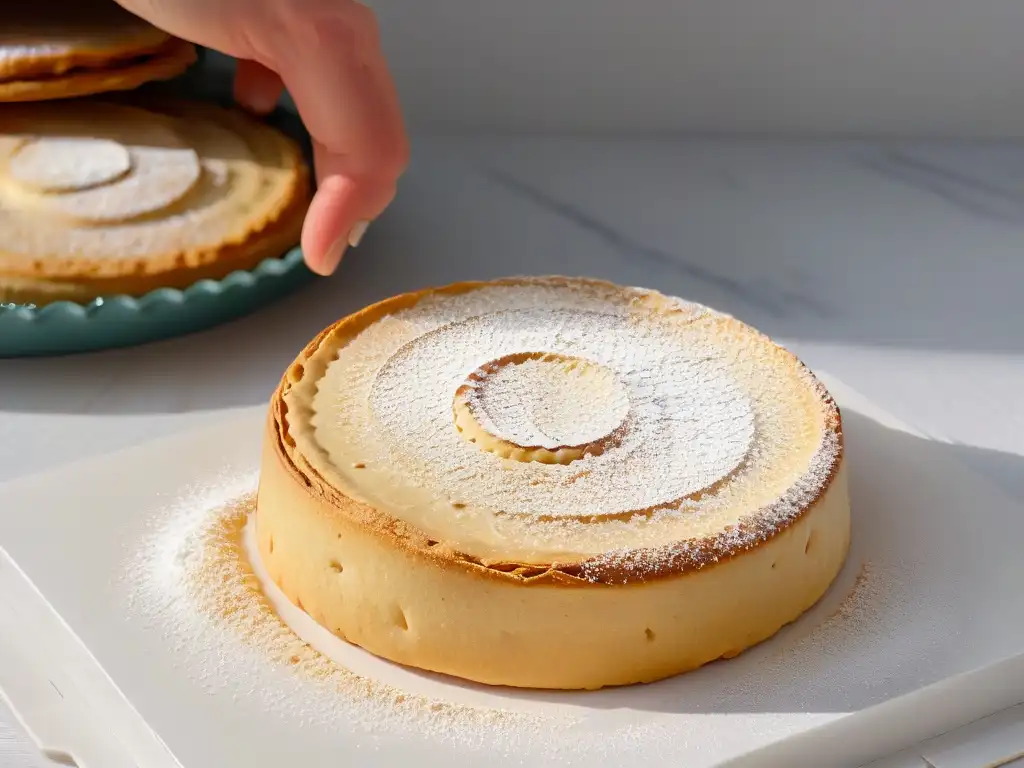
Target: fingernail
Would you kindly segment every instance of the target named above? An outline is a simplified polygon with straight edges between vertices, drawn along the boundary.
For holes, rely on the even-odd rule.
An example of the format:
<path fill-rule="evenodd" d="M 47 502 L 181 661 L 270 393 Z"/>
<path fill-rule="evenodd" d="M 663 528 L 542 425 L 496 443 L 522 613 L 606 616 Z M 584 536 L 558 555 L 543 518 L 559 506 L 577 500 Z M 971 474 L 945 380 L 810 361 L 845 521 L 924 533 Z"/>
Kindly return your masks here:
<path fill-rule="evenodd" d="M 361 220 L 356 222 L 348 236 L 348 244 L 352 247 L 357 247 L 361 241 L 367 230 L 370 222 L 365 220 Z"/>
<path fill-rule="evenodd" d="M 347 247 L 347 244 L 344 238 L 341 238 L 329 248 L 324 257 L 320 274 L 324 276 L 329 276 L 335 272 Z"/>

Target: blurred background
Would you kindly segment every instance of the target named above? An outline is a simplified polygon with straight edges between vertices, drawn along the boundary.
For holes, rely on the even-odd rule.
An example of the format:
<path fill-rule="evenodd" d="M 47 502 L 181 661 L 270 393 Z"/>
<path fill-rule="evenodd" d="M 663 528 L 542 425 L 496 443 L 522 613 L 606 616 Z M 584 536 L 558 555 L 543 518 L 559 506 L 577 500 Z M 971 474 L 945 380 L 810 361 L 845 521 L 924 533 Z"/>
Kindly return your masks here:
<path fill-rule="evenodd" d="M 1024 137 L 1024 4 L 1017 0 L 541 0 L 484 3 L 479 0 L 369 0 L 381 20 L 388 53 L 411 121 L 421 127 L 489 127 L 507 131 L 642 132 L 709 131 L 805 134 Z"/>

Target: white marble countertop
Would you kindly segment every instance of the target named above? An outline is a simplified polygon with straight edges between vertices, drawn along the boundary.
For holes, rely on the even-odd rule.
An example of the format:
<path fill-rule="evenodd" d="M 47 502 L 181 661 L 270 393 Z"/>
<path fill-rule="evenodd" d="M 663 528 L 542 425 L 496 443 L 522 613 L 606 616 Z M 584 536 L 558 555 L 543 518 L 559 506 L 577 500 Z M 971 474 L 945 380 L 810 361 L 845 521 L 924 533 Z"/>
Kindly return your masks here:
<path fill-rule="evenodd" d="M 826 369 L 934 438 L 950 442 L 950 452 L 1024 502 L 1024 144 L 721 141 L 688 139 L 662 141 L 438 137 L 418 141 L 398 199 L 337 273 L 250 317 L 208 332 L 140 348 L 58 359 L 0 360 L 0 481 L 184 429 L 211 418 L 211 411 L 263 403 L 292 356 L 325 324 L 374 299 L 424 285 L 511 274 L 586 274 L 681 295 L 735 314 L 789 345 L 813 367 Z M 49 763 L 27 746 L 6 712 L 0 708 L 0 766 L 39 768 Z"/>

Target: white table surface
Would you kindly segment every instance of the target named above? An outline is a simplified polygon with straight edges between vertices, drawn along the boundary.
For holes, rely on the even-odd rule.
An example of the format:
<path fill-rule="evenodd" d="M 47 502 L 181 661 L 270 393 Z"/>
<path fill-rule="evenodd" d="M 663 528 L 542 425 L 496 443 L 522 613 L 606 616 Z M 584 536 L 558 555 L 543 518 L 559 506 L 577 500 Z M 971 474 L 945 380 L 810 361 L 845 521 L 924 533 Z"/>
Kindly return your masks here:
<path fill-rule="evenodd" d="M 140 348 L 56 359 L 0 360 L 0 481 L 189 428 L 216 416 L 210 412 L 264 402 L 293 355 L 325 324 L 371 300 L 427 284 L 521 273 L 587 274 L 685 296 L 731 312 L 788 344 L 813 367 L 827 369 L 896 415 L 949 445 L 951 453 L 1024 502 L 1024 144 L 979 144 L 722 141 L 687 139 L 661 141 L 436 137 L 415 142 L 413 163 L 392 206 L 334 278 L 322 280 L 253 316 L 205 333 Z M 8 712 L 0 707 L 0 767 L 39 768 L 52 765 L 29 745 Z"/>

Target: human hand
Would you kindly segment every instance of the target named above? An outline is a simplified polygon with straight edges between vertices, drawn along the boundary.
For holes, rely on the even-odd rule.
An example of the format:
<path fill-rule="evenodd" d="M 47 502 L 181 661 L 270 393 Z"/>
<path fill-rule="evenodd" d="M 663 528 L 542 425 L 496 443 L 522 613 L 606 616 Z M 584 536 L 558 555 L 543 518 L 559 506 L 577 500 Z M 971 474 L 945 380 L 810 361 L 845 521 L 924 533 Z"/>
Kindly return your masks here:
<path fill-rule="evenodd" d="M 397 181 L 408 163 L 409 146 L 396 91 L 381 49 L 378 29 L 373 11 L 355 0 L 117 0 L 123 7 L 169 33 L 239 59 L 234 94 L 239 104 L 258 114 L 270 113 L 287 87 L 312 138 L 318 190 L 310 206 L 302 231 L 302 245 L 309 268 L 321 274 L 332 274 L 349 244 L 356 245 L 367 225 L 383 211 L 394 197 Z"/>

